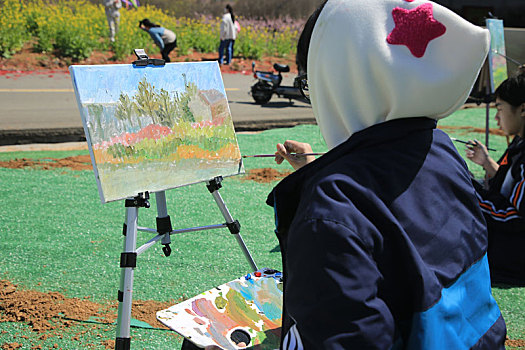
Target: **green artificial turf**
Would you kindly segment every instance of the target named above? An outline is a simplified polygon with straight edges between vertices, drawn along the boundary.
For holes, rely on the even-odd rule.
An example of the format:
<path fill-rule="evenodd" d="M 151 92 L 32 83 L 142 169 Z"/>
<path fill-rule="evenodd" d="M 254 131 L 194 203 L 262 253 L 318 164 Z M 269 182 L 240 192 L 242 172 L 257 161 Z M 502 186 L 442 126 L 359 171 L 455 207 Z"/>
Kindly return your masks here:
<path fill-rule="evenodd" d="M 9 280 L 21 287 L 45 292 L 58 291 L 69 297 L 88 298 L 96 302 L 115 301 L 120 279 L 119 260 L 123 245 L 122 226 L 126 217 L 123 200 L 101 205 L 93 172 L 62 169 L 45 170 L 0 168 L 0 187 L 2 191 L 0 218 L 0 278 Z M 250 267 L 233 237 L 226 228 L 171 236 L 173 252 L 170 257 L 164 257 L 159 243 L 139 256 L 135 272 L 133 299 L 167 301 L 187 298 L 250 272 Z M 238 176 L 225 179 L 220 192 L 233 217 L 241 222 L 241 234 L 258 267 L 281 269 L 280 251 L 274 234 L 273 210 L 264 203 L 274 184 L 255 183 Z M 204 184 L 197 184 L 172 190 L 166 192 L 167 206 L 174 229 L 223 223 L 224 219 Z M 116 338 L 113 326 L 79 323 L 70 332 L 89 329 L 78 341 L 66 334 L 43 341 L 23 323 L 0 323 L 0 344 L 18 342 L 24 344 L 23 350 L 39 344 L 50 349 L 55 343 L 62 349 L 103 349 L 102 341 Z M 318 127 L 309 125 L 286 129 L 277 129 L 254 134 L 239 134 L 238 139 L 242 154 L 274 153 L 276 143 L 291 139 L 311 143 L 315 152 L 324 152 L 326 148 Z M 498 288 L 492 290 L 507 321 L 510 339 L 525 339 L 525 288 Z M 484 133 L 456 128 L 462 125 L 484 129 L 485 109 L 469 109 L 460 111 L 438 123 L 449 135 L 462 139 L 474 138 L 484 140 Z M 181 338 L 170 332 L 148 329 L 132 328 L 132 349 L 180 349 Z M 0 161 L 18 158 L 45 159 L 87 154 L 87 151 L 47 152 L 0 153 Z M 287 163 L 277 167 L 272 158 L 246 158 L 244 164 L 246 169 L 272 167 L 281 170 L 292 170 Z M 155 227 L 155 199 L 153 195 L 151 209 L 139 209 L 139 226 Z M 493 157 L 497 158 L 506 149 L 506 138 L 501 136 L 491 136 L 490 146 L 499 149 Z M 139 232 L 138 247 L 151 238 L 152 234 Z M 469 162 L 469 168 L 478 178 L 484 176 L 479 167 Z M 463 156 L 464 145 L 455 144 Z"/>

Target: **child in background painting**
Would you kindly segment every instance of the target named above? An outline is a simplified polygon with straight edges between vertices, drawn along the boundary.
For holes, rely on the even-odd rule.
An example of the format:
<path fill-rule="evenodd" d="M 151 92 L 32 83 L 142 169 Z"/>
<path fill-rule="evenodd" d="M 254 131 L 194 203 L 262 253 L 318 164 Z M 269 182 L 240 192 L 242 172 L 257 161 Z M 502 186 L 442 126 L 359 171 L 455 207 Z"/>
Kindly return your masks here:
<path fill-rule="evenodd" d="M 514 136 L 514 139 L 498 162 L 494 161 L 488 154 L 487 148 L 476 140 L 470 141 L 473 146 L 469 146 L 466 150 L 466 156 L 475 163 L 482 166 L 490 179 L 486 190 L 478 182 L 474 182 L 479 197 L 480 205 L 488 225 L 489 242 L 488 247 L 488 256 L 492 282 L 516 285 L 525 285 L 525 255 L 522 251 L 525 247 L 525 119 L 525 73 L 516 76 L 512 77 L 502 82 L 495 92 L 497 113 L 495 117 L 504 134 Z"/>
<path fill-rule="evenodd" d="M 474 26 L 442 6 L 429 1 L 375 0 L 329 0 L 309 18 L 299 41 L 297 51 L 298 70 L 306 73 L 313 112 L 330 151 L 317 160 L 289 154 L 311 152 L 309 144 L 290 141 L 277 145 L 276 162 L 288 160 L 297 170 L 274 187 L 266 202 L 275 209 L 276 229 L 283 257 L 284 295 L 281 349 L 504 349 L 506 327 L 498 306 L 492 297 L 487 258 L 487 229 L 465 163 L 446 134 L 436 128 L 438 120 L 451 114 L 464 103 L 488 52 L 490 35 L 487 30 Z"/>
<path fill-rule="evenodd" d="M 175 33 L 168 29 L 162 27 L 152 22 L 146 18 L 139 22 L 139 27 L 143 30 L 149 33 L 149 34 L 154 41 L 156 45 L 160 48 L 162 57 L 166 62 L 171 62 L 169 55 L 170 52 L 177 47 L 176 37 Z"/>

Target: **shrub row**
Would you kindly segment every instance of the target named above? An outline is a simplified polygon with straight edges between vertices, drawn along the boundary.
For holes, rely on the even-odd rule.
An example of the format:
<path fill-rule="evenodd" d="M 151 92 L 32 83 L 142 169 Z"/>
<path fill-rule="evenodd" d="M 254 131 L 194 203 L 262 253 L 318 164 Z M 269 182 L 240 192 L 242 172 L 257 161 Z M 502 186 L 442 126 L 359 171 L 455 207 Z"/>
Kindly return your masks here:
<path fill-rule="evenodd" d="M 132 54 L 133 48 L 144 48 L 149 52 L 158 53 L 158 49 L 147 33 L 139 29 L 138 24 L 141 19 L 148 18 L 152 21 L 172 30 L 177 34 L 178 52 L 183 55 L 196 51 L 204 53 L 216 52 L 219 44 L 219 18 L 206 18 L 194 19 L 173 17 L 153 6 L 141 6 L 136 9 L 122 8 L 119 29 L 115 43 L 110 43 L 108 39 L 108 28 L 103 6 L 82 0 L 58 0 L 51 2 L 43 0 L 3 0 L 0 4 L 0 56 L 9 57 L 30 41 L 34 50 L 41 52 L 52 52 L 58 56 L 69 57 L 74 61 L 79 61 L 89 57 L 94 50 L 106 50 L 111 49 L 114 53 L 114 59 L 121 60 Z M 240 18 L 242 28 L 235 45 L 235 54 L 251 59 L 259 59 L 264 55 L 282 57 L 294 53 L 296 42 L 299 34 L 296 25 L 290 24 L 278 29 L 262 25 L 254 25 L 252 21 L 246 20 L 246 25 L 242 25 L 244 19 Z"/>

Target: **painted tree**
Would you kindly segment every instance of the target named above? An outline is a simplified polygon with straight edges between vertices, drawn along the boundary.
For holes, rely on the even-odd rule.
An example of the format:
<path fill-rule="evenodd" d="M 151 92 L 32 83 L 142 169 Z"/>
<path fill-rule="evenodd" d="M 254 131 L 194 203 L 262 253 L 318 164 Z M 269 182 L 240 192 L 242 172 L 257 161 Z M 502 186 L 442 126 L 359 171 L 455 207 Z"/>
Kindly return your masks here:
<path fill-rule="evenodd" d="M 156 116 L 159 121 L 160 125 L 170 126 L 174 125 L 180 117 L 180 114 L 176 98 L 172 99 L 167 91 L 163 89 L 161 89 L 157 99 L 159 108 L 155 112 Z"/>
<path fill-rule="evenodd" d="M 196 84 L 191 82 L 186 83 L 186 78 L 184 75 L 185 87 L 185 91 L 179 95 L 177 103 L 180 109 L 181 117 L 184 120 L 190 122 L 195 122 L 195 118 L 190 108 L 189 107 L 189 103 L 193 97 L 194 99 L 198 93 L 198 89 Z"/>
<path fill-rule="evenodd" d="M 159 109 L 159 102 L 158 93 L 157 95 L 154 90 L 156 88 L 150 84 L 146 79 L 145 77 L 139 82 L 138 91 L 134 97 L 136 110 L 139 116 L 148 117 L 152 119 L 155 124 L 160 124 L 155 111 Z"/>
<path fill-rule="evenodd" d="M 129 97 L 127 94 L 121 93 L 115 114 L 115 117 L 123 122 L 129 122 L 130 125 L 133 125 L 134 112 L 136 109 L 135 103 Z M 137 118 L 139 128 L 143 128 L 141 123 L 140 118 Z"/>
<path fill-rule="evenodd" d="M 105 139 L 104 138 L 104 130 L 102 125 L 102 121 L 103 111 L 104 107 L 99 104 L 87 104 L 88 114 L 90 117 L 90 123 L 92 127 L 90 129 L 94 132 L 90 134 L 93 143 L 98 143 Z"/>

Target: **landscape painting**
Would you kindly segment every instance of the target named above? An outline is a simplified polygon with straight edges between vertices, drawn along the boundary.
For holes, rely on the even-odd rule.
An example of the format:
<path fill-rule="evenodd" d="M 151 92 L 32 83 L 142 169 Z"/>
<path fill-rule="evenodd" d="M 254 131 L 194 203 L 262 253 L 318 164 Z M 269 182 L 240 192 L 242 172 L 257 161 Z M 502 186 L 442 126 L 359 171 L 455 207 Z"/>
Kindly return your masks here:
<path fill-rule="evenodd" d="M 103 203 L 136 196 L 144 191 L 155 192 L 209 180 L 217 176 L 233 176 L 244 172 L 239 148 L 220 71 L 217 62 L 193 62 L 189 63 L 169 63 L 164 66 L 136 67 L 128 64 L 71 66 L 70 71 L 98 185 L 100 197 Z"/>

